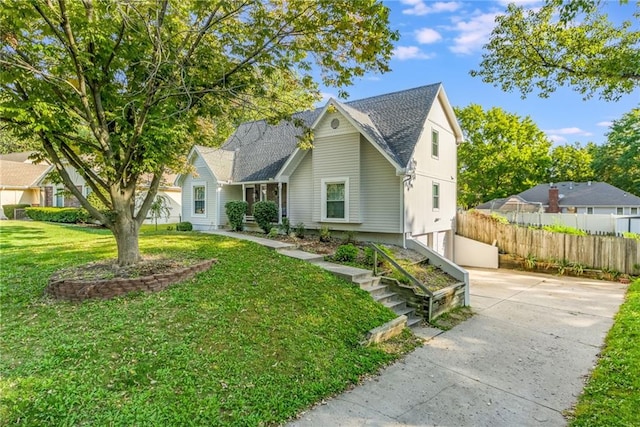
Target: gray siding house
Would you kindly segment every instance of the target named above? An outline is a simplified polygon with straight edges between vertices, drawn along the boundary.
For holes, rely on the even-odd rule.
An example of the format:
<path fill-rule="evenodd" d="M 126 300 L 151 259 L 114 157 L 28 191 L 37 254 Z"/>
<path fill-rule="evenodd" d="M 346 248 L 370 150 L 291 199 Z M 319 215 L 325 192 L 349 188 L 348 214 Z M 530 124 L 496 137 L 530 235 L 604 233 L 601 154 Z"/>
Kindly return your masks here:
<path fill-rule="evenodd" d="M 182 187 L 182 219 L 193 223 L 195 230 L 210 230 L 228 227 L 224 206 L 228 200 L 243 200 L 249 203 L 249 214 L 255 201 L 270 200 L 279 205 L 279 218 L 287 217 L 292 225 L 303 223 L 307 229 L 318 229 L 324 225 L 335 231 L 355 231 L 359 239 L 403 244 L 408 237 L 420 240 L 444 255 L 451 257 L 453 235 L 452 228 L 456 210 L 457 146 L 464 138 L 441 83 L 344 103 L 331 98 L 323 108 L 294 114 L 314 133 L 313 149 L 300 149 L 298 143 L 303 130 L 287 120 L 272 126 L 261 120 L 241 124 L 220 148 L 194 147 L 187 158 L 194 172 L 177 176 L 176 184 Z"/>

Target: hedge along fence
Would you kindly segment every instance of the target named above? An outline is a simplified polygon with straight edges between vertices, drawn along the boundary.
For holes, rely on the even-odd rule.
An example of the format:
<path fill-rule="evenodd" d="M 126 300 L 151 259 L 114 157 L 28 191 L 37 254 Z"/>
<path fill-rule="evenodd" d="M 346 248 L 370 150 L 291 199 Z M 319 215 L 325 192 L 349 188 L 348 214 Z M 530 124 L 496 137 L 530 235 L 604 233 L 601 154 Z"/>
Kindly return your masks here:
<path fill-rule="evenodd" d="M 89 221 L 91 217 L 85 209 L 79 208 L 44 207 L 31 207 L 29 208 L 25 208 L 26 215 L 31 219 L 37 221 L 42 221 L 64 223 L 84 223 Z"/>
<path fill-rule="evenodd" d="M 544 230 L 501 223 L 486 215 L 476 212 L 458 212 L 457 217 L 456 233 L 461 236 L 489 244 L 496 242 L 500 251 L 506 253 L 525 258 L 532 256 L 539 260 L 551 261 L 556 260 L 560 261 L 564 260 L 582 265 L 589 268 L 612 270 L 627 274 L 640 274 L 640 241 L 620 237 L 606 236 L 581 236 L 550 232 Z"/>
<path fill-rule="evenodd" d="M 22 209 L 32 206 L 29 204 L 6 204 L 2 206 L 4 215 L 9 219 L 11 220 L 15 219 L 15 210 L 18 209 Z"/>

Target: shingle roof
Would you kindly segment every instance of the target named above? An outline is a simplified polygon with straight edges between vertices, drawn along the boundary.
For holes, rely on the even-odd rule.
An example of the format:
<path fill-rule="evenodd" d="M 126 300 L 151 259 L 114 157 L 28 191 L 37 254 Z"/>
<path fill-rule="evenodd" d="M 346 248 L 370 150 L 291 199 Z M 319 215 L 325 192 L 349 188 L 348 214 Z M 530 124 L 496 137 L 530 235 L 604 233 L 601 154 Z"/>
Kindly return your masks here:
<path fill-rule="evenodd" d="M 36 187 L 39 180 L 46 174 L 50 167 L 49 165 L 35 164 L 4 160 L 0 160 L 0 187 L 15 188 L 25 188 Z"/>
<path fill-rule="evenodd" d="M 0 160 L 4 160 L 9 161 L 25 163 L 34 163 L 28 158 L 35 152 L 31 151 L 28 151 L 24 152 L 17 152 L 4 154 L 0 155 Z"/>
<path fill-rule="evenodd" d="M 640 205 L 640 197 L 633 195 L 605 182 L 559 182 L 552 184 L 558 188 L 560 197 L 559 204 L 561 207 L 582 206 L 618 206 Z M 549 199 L 548 195 L 550 184 L 540 184 L 517 195 L 530 202 L 538 202 L 547 205 Z"/>
<path fill-rule="evenodd" d="M 215 175 L 217 180 L 224 181 L 229 181 L 232 176 L 232 172 L 235 153 L 232 151 L 223 150 L 209 147 L 199 146 L 195 146 L 203 159 Z"/>
<path fill-rule="evenodd" d="M 422 131 L 424 123 L 437 96 L 441 83 L 425 86 L 344 103 L 333 101 L 360 126 L 369 138 L 403 168 L 407 165 Z M 283 121 L 276 125 L 270 125 L 263 121 L 255 121 L 241 124 L 220 149 L 210 149 L 214 152 L 235 152 L 231 177 L 234 182 L 262 181 L 274 178 L 291 154 L 295 151 L 302 128 L 294 126 L 293 121 Z M 320 115 L 323 108 L 293 114 L 293 118 L 302 120 L 305 126 L 310 127 Z M 217 160 L 204 158 L 216 175 L 223 174 L 219 168 L 227 168 L 227 163 L 222 164 Z"/>

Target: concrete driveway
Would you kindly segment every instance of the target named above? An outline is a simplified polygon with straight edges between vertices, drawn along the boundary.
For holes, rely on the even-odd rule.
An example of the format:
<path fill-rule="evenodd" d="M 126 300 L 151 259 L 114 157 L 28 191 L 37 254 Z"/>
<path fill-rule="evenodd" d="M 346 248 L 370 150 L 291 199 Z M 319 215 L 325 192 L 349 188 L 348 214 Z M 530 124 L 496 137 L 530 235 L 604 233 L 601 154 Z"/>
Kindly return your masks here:
<path fill-rule="evenodd" d="M 624 295 L 626 287 L 617 283 L 502 270 L 470 269 L 472 307 L 477 314 L 465 322 L 435 337 L 401 361 L 384 370 L 380 375 L 302 415 L 290 426 L 565 426 L 563 412 L 573 406 L 583 387 L 585 377 L 594 365 L 598 353 Z"/>

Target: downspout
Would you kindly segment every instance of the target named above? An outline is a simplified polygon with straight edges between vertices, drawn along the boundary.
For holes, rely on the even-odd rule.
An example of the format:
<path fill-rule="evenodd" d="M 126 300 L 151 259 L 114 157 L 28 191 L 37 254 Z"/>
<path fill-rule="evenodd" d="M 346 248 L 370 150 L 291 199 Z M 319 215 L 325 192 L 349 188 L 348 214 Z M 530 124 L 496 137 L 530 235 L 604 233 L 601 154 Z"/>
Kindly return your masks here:
<path fill-rule="evenodd" d="M 402 237 L 402 247 L 406 249 L 406 207 L 404 202 L 405 200 L 404 194 L 405 188 L 405 184 L 404 180 L 407 178 L 400 179 L 400 185 L 401 189 L 400 193 L 401 197 L 400 204 L 401 217 Z"/>

